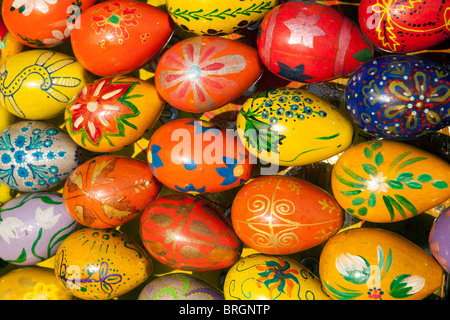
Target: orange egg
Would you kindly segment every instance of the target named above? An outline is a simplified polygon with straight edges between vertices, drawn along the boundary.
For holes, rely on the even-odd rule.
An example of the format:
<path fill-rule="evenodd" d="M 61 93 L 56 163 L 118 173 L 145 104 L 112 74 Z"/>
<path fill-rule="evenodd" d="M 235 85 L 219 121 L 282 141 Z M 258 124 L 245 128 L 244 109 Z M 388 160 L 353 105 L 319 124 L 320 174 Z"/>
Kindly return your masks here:
<path fill-rule="evenodd" d="M 84 11 L 80 16 L 79 28 L 72 29 L 71 42 L 75 56 L 85 68 L 95 74 L 103 76 L 129 73 L 145 65 L 159 53 L 169 40 L 174 30 L 172 21 L 167 13 L 151 5 L 137 1 L 125 0 L 108 1 L 97 4 Z"/>
<path fill-rule="evenodd" d="M 156 198 L 161 188 L 160 183 L 156 180 L 145 162 L 136 159 L 112 155 L 102 155 L 85 162 L 74 170 L 67 179 L 63 190 L 63 202 L 72 217 L 81 224 L 93 228 L 112 228 L 123 224 L 140 214 L 150 202 Z"/>
<path fill-rule="evenodd" d="M 272 176 L 260 176 L 248 182 L 237 194 L 233 202 L 231 216 L 233 226 L 240 239 L 248 246 L 262 253 L 279 255 L 296 253 L 311 248 L 324 242 L 332 236 L 341 228 L 344 218 L 344 213 L 334 198 L 324 190 L 304 180 L 294 177 L 276 175 Z"/>

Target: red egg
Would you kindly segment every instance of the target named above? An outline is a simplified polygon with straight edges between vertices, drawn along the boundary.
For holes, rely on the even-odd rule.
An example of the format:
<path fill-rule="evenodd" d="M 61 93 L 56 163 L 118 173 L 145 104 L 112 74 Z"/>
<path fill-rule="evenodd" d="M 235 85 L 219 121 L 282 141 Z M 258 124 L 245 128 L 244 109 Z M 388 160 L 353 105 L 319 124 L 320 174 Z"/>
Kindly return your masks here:
<path fill-rule="evenodd" d="M 364 62 L 372 58 L 373 54 L 372 46 L 366 41 L 358 27 L 354 22 L 331 7 L 310 2 L 285 2 L 270 11 L 261 23 L 257 42 L 259 53 L 263 62 L 270 71 L 287 80 L 301 82 L 321 82 L 340 77 L 352 72 Z"/>
<path fill-rule="evenodd" d="M 136 159 L 112 155 L 101 155 L 83 163 L 72 172 L 67 179 L 63 189 L 63 201 L 66 208 L 74 219 L 84 226 L 101 229 L 112 228 L 121 225 L 135 217 L 142 212 L 149 203 L 155 199 L 161 189 L 161 185 L 155 178 L 145 162 Z"/>
<path fill-rule="evenodd" d="M 93 4 L 96 0 L 85 0 L 81 1 L 65 0 L 4 0 L 2 4 L 2 16 L 9 31 L 15 35 L 17 39 L 27 46 L 36 48 L 53 47 L 61 44 L 69 40 L 72 30 L 78 28 L 77 19 L 81 13 Z"/>
<path fill-rule="evenodd" d="M 103 76 L 125 74 L 136 70 L 145 65 L 159 53 L 170 39 L 174 30 L 173 23 L 167 13 L 151 5 L 137 1 L 127 0 L 116 0 L 99 3 L 89 8 L 80 15 L 79 27 L 72 30 L 71 42 L 74 54 L 81 64 L 88 70 L 97 75 Z"/>
<path fill-rule="evenodd" d="M 155 83 L 158 91 L 166 101 L 174 107 L 189 112 L 204 112 L 216 109 L 236 99 L 249 89 L 261 77 L 263 69 L 257 50 L 247 44 L 232 40 L 210 36 L 200 36 L 186 39 L 177 43 L 164 53 L 158 63 L 155 73 Z"/>
<path fill-rule="evenodd" d="M 150 138 L 147 153 L 148 162 L 156 178 L 166 186 L 176 191 L 190 193 L 209 193 L 229 190 L 242 184 L 250 178 L 253 172 L 255 161 L 241 143 L 233 130 L 223 129 L 207 121 L 198 120 L 193 118 L 179 119 L 167 123 L 158 128 Z"/>
<path fill-rule="evenodd" d="M 294 177 L 276 175 L 278 176 L 261 176 L 250 181 L 237 193 L 232 205 L 231 219 L 234 230 L 241 240 L 248 246 L 262 253 L 280 255 L 297 253 L 321 244 L 334 235 L 342 226 L 344 219 L 344 212 L 340 207 L 335 198 L 322 189 L 304 180 Z"/>
<path fill-rule="evenodd" d="M 151 255 L 160 262 L 174 269 L 197 271 L 207 271 L 225 268 L 235 263 L 240 257 L 242 250 L 242 243 L 236 235 L 230 223 L 221 213 L 204 201 L 193 196 L 184 194 L 173 194 L 163 196 L 149 204 L 142 214 L 140 220 L 140 233 L 144 245 Z"/>
<path fill-rule="evenodd" d="M 390 52 L 409 52 L 427 49 L 445 41 L 450 38 L 450 30 L 449 26 L 450 14 L 450 1 L 426 0 L 412 1 L 394 0 L 390 1 L 378 0 L 361 0 L 359 7 L 359 23 L 362 31 L 371 43 L 376 47 L 382 50 Z"/>

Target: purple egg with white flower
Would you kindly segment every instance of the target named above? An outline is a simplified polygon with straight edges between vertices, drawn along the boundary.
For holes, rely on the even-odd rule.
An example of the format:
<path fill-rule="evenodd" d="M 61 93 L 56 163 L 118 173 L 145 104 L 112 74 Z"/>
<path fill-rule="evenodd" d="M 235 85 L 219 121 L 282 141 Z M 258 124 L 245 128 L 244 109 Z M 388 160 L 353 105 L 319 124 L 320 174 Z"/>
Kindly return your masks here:
<path fill-rule="evenodd" d="M 63 240 L 77 229 L 79 224 L 73 219 L 64 206 L 61 194 L 52 192 L 35 192 L 21 195 L 5 203 L 0 209 L 0 258 L 5 261 L 15 265 L 33 265 L 51 258 L 56 252 Z"/>
<path fill-rule="evenodd" d="M 348 81 L 345 91 L 345 105 L 349 114 L 357 126 L 369 134 L 378 137 L 393 139 L 406 139 L 415 138 L 428 133 L 437 131 L 450 125 L 450 71 L 436 62 L 421 57 L 406 55 L 387 55 L 366 62 L 355 71 Z"/>
<path fill-rule="evenodd" d="M 450 207 L 448 207 L 439 214 L 433 223 L 432 228 L 430 232 L 429 241 L 430 250 L 432 254 L 436 260 L 443 268 L 446 272 L 450 272 L 450 266 L 449 268 L 450 258 Z"/>
<path fill-rule="evenodd" d="M 72 171 L 82 163 L 84 159 L 85 150 L 78 146 L 67 133 L 58 128 L 41 121 L 20 121 L 9 126 L 0 133 L 0 182 L 8 186 L 13 189 L 23 192 L 36 192 L 47 191 L 64 181 Z"/>

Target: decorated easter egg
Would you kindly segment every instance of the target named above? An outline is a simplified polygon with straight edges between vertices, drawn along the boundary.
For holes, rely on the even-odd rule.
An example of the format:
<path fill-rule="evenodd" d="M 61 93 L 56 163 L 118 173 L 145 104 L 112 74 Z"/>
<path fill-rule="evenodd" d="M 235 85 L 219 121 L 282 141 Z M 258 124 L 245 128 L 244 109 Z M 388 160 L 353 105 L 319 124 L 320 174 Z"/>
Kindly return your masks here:
<path fill-rule="evenodd" d="M 73 0 L 43 1 L 38 2 L 34 1 L 26 1 L 4 0 L 2 4 L 2 16 L 7 27 L 14 36 L 26 46 L 35 48 L 52 47 L 59 45 L 69 40 L 72 30 L 79 26 L 77 19 L 80 16 L 81 12 L 93 4 L 96 0 L 71 1 Z"/>
<path fill-rule="evenodd" d="M 257 44 L 262 61 L 270 71 L 287 80 L 301 82 L 321 82 L 340 77 L 352 72 L 364 62 L 372 58 L 373 54 L 372 46 L 365 40 L 361 31 L 353 21 L 331 7 L 312 2 L 300 1 L 282 3 L 270 11 L 264 18 L 260 26 Z"/>
<path fill-rule="evenodd" d="M 275 175 L 271 176 L 261 176 L 249 181 L 238 192 L 232 204 L 231 219 L 234 230 L 241 240 L 248 246 L 262 253 L 279 255 L 296 253 L 313 247 L 325 241 L 335 234 L 342 226 L 344 218 L 344 212 L 332 196 L 320 188 L 304 180 L 294 177 Z"/>
<path fill-rule="evenodd" d="M 19 121 L 11 125 L 0 133 L 0 182 L 18 191 L 27 192 L 44 191 L 56 186 L 64 181 L 67 177 L 78 165 L 84 161 L 85 154 L 83 149 L 74 142 L 67 133 L 58 128 L 41 121 Z"/>
<path fill-rule="evenodd" d="M 15 116 L 7 110 L 4 108 L 0 107 L 0 132 L 7 128 L 8 127 L 15 122 Z"/>
<path fill-rule="evenodd" d="M 140 139 L 148 129 L 152 127 L 159 117 L 163 109 L 165 103 L 160 97 L 154 85 L 150 83 L 134 77 L 115 76 L 100 79 L 83 87 L 66 109 L 65 114 L 66 127 L 69 134 L 77 144 L 88 150 L 96 152 L 109 152 L 119 150 L 126 146 L 131 144 Z"/>
<path fill-rule="evenodd" d="M 205 112 L 219 108 L 236 99 L 249 89 L 262 75 L 263 70 L 257 50 L 244 43 L 219 37 L 199 36 L 180 41 L 165 52 L 159 61 L 155 73 L 155 83 L 159 92 L 166 102 L 177 108 L 189 112 Z"/>
<path fill-rule="evenodd" d="M 1 206 L 10 200 L 14 198 L 17 192 L 16 190 L 10 188 L 6 185 L 2 183 L 0 183 L 0 206 Z"/>
<path fill-rule="evenodd" d="M 450 9 L 450 3 L 447 1 L 424 1 L 426 0 L 404 2 L 400 0 L 387 1 L 377 0 L 362 0 L 359 6 L 358 16 L 360 27 L 362 31 L 370 42 L 379 49 L 391 52 L 408 52 L 426 49 L 441 43 L 450 38 L 450 31 L 448 28 L 448 12 Z"/>
<path fill-rule="evenodd" d="M 35 192 L 21 195 L 9 201 L 0 208 L 0 241 L 1 247 L 0 254 L 0 258 L 10 263 L 18 265 L 33 265 L 50 258 L 55 254 L 62 241 L 69 235 L 77 229 L 78 224 L 67 211 L 64 205 L 61 194 L 49 192 Z"/>
<path fill-rule="evenodd" d="M 446 272 L 449 272 L 450 250 L 450 237 L 449 233 L 450 227 L 450 206 L 440 213 L 433 223 L 432 228 L 430 232 L 429 239 L 430 250 L 432 254 L 436 260 Z"/>
<path fill-rule="evenodd" d="M 308 269 L 292 258 L 260 254 L 252 254 L 242 258 L 231 267 L 226 275 L 224 283 L 224 294 L 225 300 L 330 300 L 323 290 L 320 280 Z"/>
<path fill-rule="evenodd" d="M 242 184 L 250 178 L 253 172 L 254 162 L 245 148 L 231 131 L 222 129 L 209 122 L 192 118 L 183 118 L 166 123 L 157 129 L 151 137 L 147 151 L 147 157 L 149 165 L 157 179 L 170 189 L 177 191 L 191 193 L 212 193 L 231 189 Z"/>
<path fill-rule="evenodd" d="M 65 287 L 61 285 L 56 277 L 53 269 L 41 267 L 25 267 L 12 270 L 0 277 L 0 300 L 71 300 L 74 298 Z"/>
<path fill-rule="evenodd" d="M 172 268 L 181 270 L 200 271 L 218 270 L 230 266 L 239 259 L 242 249 L 242 244 L 234 231 L 230 222 L 219 212 L 205 201 L 188 194 L 168 194 L 160 197 L 149 204 L 142 214 L 140 220 L 140 233 L 144 246 L 155 259 Z"/>
<path fill-rule="evenodd" d="M 0 67 L 5 64 L 8 59 L 18 53 L 22 51 L 24 45 L 9 31 L 5 25 L 2 17 L 0 17 L 0 41 L 2 44 L 0 48 Z"/>
<path fill-rule="evenodd" d="M 191 275 L 182 273 L 174 273 L 161 276 L 149 282 L 142 290 L 137 300 L 224 300 L 222 292 L 218 289 L 207 282 L 201 279 Z"/>
<path fill-rule="evenodd" d="M 419 57 L 407 55 L 388 55 L 377 58 L 365 63 L 355 71 L 347 84 L 345 92 L 345 104 L 348 112 L 358 127 L 374 136 L 392 139 L 403 139 L 414 138 L 432 131 L 437 131 L 450 125 L 450 74 L 449 70 L 432 61 Z"/>
<path fill-rule="evenodd" d="M 265 161 L 284 166 L 298 166 L 312 163 L 329 158 L 347 149 L 351 144 L 353 136 L 353 122 L 347 118 L 336 108 L 326 100 L 306 90 L 294 88 L 279 88 L 260 91 L 245 101 L 237 118 L 237 132 L 241 141 L 251 154 Z"/>
<path fill-rule="evenodd" d="M 450 164 L 434 155 L 410 145 L 394 141 L 382 140 L 359 143 L 346 150 L 334 165 L 331 177 L 332 192 L 335 198 L 343 209 L 362 220 L 381 223 L 400 221 L 410 218 L 438 205 L 450 197 L 450 175 Z"/>
<path fill-rule="evenodd" d="M 246 0 L 235 0 L 223 1 L 201 0 L 186 1 L 180 0 L 166 0 L 167 9 L 174 22 L 182 29 L 198 35 L 217 36 L 229 34 L 233 33 L 249 26 L 255 22 L 261 21 L 264 17 L 272 8 L 278 4 L 277 0 L 258 1 Z"/>
<path fill-rule="evenodd" d="M 144 282 L 152 272 L 152 261 L 148 255 L 135 241 L 125 234 L 114 229 L 97 229 L 86 228 L 76 231 L 63 241 L 56 254 L 54 264 L 55 273 L 58 279 L 70 292 L 75 297 L 87 300 L 109 300 L 120 296 L 132 290 Z"/>
<path fill-rule="evenodd" d="M 149 4 L 137 1 L 125 0 L 111 0 L 94 5 L 83 11 L 79 18 L 79 28 L 73 28 L 71 36 L 71 43 L 75 56 L 86 69 L 99 76 L 107 76 L 119 74 L 126 74 L 136 70 L 148 63 L 160 52 L 172 36 L 174 30 L 172 21 L 167 13 Z"/>
<path fill-rule="evenodd" d="M 319 273 L 325 290 L 333 299 L 340 300 L 418 300 L 426 298 L 441 286 L 443 277 L 443 270 L 435 260 L 425 251 L 410 241 L 393 232 L 382 229 L 372 228 L 358 228 L 344 231 L 336 235 L 327 241 L 320 256 Z"/>
<path fill-rule="evenodd" d="M 64 204 L 72 217 L 83 225 L 93 228 L 112 228 L 123 224 L 140 214 L 149 203 L 155 199 L 161 189 L 161 185 L 153 175 L 147 163 L 137 159 L 114 155 L 101 155 L 85 162 L 75 169 L 66 180 L 63 191 Z"/>
<path fill-rule="evenodd" d="M 2 106 L 15 115 L 21 118 L 33 120 L 44 120 L 52 118 L 62 113 L 69 102 L 86 83 L 90 81 L 90 76 L 82 66 L 73 58 L 63 53 L 47 50 L 39 50 L 35 50 L 23 51 L 10 58 L 2 67 L 0 71 L 0 101 Z"/>

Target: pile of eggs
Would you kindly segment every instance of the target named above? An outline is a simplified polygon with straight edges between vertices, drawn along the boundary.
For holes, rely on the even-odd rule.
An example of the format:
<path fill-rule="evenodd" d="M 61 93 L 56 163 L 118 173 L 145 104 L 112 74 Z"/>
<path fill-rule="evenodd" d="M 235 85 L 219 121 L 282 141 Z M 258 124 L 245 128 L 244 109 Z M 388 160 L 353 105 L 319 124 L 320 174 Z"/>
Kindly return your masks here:
<path fill-rule="evenodd" d="M 3 0 L 0 24 L 0 206 L 0 299 L 169 300 L 397 300 L 445 299 L 448 291 L 450 173 L 448 152 L 450 116 L 450 78 L 445 51 L 450 35 L 446 16 L 450 3 L 443 1 L 414 1 L 407 6 L 401 1 L 360 0 L 344 4 L 326 1 L 174 0 L 31 1 Z"/>

